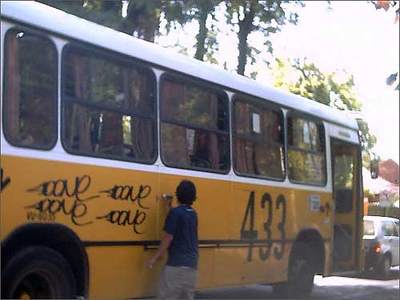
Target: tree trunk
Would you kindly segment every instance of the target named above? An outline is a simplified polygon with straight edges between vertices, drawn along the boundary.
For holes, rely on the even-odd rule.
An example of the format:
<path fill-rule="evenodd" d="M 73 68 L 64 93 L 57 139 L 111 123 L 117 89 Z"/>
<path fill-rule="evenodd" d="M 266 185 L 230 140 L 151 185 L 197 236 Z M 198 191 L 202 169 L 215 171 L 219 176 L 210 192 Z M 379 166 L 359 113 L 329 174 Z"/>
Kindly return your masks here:
<path fill-rule="evenodd" d="M 196 37 L 197 42 L 196 43 L 196 52 L 194 57 L 199 60 L 204 61 L 204 56 L 206 52 L 205 42 L 208 34 L 208 29 L 206 25 L 206 23 L 208 16 L 212 9 L 212 7 L 207 6 L 209 7 L 201 7 L 198 21 L 199 23 L 199 31 Z"/>
<path fill-rule="evenodd" d="M 249 49 L 248 48 L 247 39 L 253 28 L 253 22 L 255 15 L 255 7 L 256 1 L 251 1 L 249 10 L 245 12 L 245 17 L 239 21 L 239 35 L 238 33 L 239 43 L 238 47 L 239 53 L 238 60 L 237 73 L 243 75 L 244 75 L 247 59 Z"/>
<path fill-rule="evenodd" d="M 137 1 L 130 0 L 128 6 L 127 16 L 121 26 L 120 30 L 130 35 L 134 35 L 139 38 L 147 41 L 154 42 L 155 36 L 158 31 L 159 24 L 160 18 L 155 9 L 155 7 L 161 7 L 161 3 L 155 2 L 155 0 L 150 1 L 146 2 L 145 0 Z"/>
<path fill-rule="evenodd" d="M 146 22 L 146 20 L 143 21 L 143 33 L 141 38 L 145 40 L 150 42 L 154 42 L 156 33 L 158 33 L 159 29 L 160 18 L 157 16 L 155 12 L 153 12 L 147 17 L 149 17 Z"/>

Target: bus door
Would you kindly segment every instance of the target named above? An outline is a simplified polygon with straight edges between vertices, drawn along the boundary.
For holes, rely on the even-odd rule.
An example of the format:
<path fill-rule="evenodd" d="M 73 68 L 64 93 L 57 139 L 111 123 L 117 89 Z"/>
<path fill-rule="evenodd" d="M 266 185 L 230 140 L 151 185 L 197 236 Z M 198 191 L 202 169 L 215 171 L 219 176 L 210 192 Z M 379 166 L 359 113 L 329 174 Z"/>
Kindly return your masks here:
<path fill-rule="evenodd" d="M 358 145 L 353 144 L 336 139 L 331 139 L 332 167 L 333 193 L 333 201 L 335 209 L 333 231 L 333 271 L 343 271 L 358 270 L 361 263 L 361 237 L 361 226 L 362 222 L 361 203 L 361 163 L 360 149 Z"/>

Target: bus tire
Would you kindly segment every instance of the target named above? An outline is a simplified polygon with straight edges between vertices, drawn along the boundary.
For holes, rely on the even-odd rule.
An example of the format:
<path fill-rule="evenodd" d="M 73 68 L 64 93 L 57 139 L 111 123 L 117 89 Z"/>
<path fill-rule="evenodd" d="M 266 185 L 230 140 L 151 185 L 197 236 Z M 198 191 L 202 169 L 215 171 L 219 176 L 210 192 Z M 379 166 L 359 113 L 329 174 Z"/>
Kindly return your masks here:
<path fill-rule="evenodd" d="M 292 253 L 289 260 L 288 282 L 280 283 L 273 285 L 273 291 L 276 296 L 280 298 L 306 298 L 311 295 L 314 283 L 314 277 L 316 273 L 316 265 L 314 261 L 311 247 L 303 242 L 297 242 L 293 247 Z"/>
<path fill-rule="evenodd" d="M 3 297 L 13 299 L 18 298 L 39 299 L 71 299 L 75 297 L 76 291 L 76 283 L 70 266 L 63 256 L 56 251 L 50 248 L 41 246 L 30 246 L 18 252 L 9 262 L 5 267 L 2 279 L 2 285 Z"/>

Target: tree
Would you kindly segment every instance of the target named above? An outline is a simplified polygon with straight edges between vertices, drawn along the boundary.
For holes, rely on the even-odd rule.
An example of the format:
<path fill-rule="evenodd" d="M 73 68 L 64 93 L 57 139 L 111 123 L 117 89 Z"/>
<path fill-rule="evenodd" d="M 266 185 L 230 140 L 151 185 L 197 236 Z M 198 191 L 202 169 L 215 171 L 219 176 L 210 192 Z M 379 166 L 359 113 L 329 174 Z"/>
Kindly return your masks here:
<path fill-rule="evenodd" d="M 376 10 L 383 9 L 386 11 L 388 11 L 392 9 L 396 9 L 395 12 L 395 23 L 398 23 L 400 18 L 400 9 L 398 6 L 399 2 L 397 1 L 379 0 L 377 1 L 371 1 L 375 6 Z M 387 77 L 386 81 L 387 85 L 393 86 L 392 85 L 397 81 L 398 82 L 398 73 L 400 72 L 394 72 Z M 400 84 L 398 83 L 395 89 L 396 90 L 400 90 Z"/>
<path fill-rule="evenodd" d="M 345 76 L 341 76 L 338 72 L 325 73 L 312 63 L 308 63 L 305 58 L 302 62 L 298 59 L 285 61 L 286 60 L 276 59 L 276 65 L 273 71 L 274 77 L 274 85 L 285 89 L 293 93 L 329 106 L 345 111 L 360 112 L 362 106 L 354 91 L 354 80 L 352 75 L 348 75 L 343 72 Z M 368 167 L 371 159 L 372 149 L 376 143 L 376 137 L 370 133 L 368 125 L 363 119 L 357 119 L 361 136 L 361 142 L 363 153 L 363 164 Z M 345 77 L 343 80 L 338 77 Z"/>
<path fill-rule="evenodd" d="M 215 13 L 218 6 L 223 0 L 188 0 L 184 1 L 178 1 L 181 9 L 165 10 L 163 16 L 167 22 L 166 25 L 167 32 L 169 32 L 171 25 L 176 25 L 178 24 L 183 27 L 187 23 L 198 23 L 198 32 L 195 37 L 196 41 L 194 58 L 203 61 L 207 60 L 212 63 L 216 63 L 216 61 L 213 57 L 214 52 L 218 50 L 216 36 L 218 29 L 215 25 L 216 17 Z"/>
<path fill-rule="evenodd" d="M 161 13 L 162 0 L 149 1 L 143 0 L 138 0 L 134 1 L 130 0 L 127 5 L 127 16 L 123 21 L 120 30 L 128 34 L 132 35 L 138 38 L 143 39 L 150 42 L 154 42 L 155 35 L 158 33 Z"/>
<path fill-rule="evenodd" d="M 215 62 L 212 57 L 213 52 L 217 49 L 216 35 L 215 34 L 216 28 L 211 26 L 211 32 L 207 26 L 207 18 L 215 19 L 215 9 L 222 0 L 150 0 L 80 0 L 72 1 L 36 0 L 43 3 L 65 11 L 66 12 L 94 22 L 126 33 L 147 41 L 154 42 L 155 38 L 159 33 L 161 20 L 165 20 L 167 32 L 173 27 L 178 24 L 182 26 L 193 20 L 198 22 L 199 30 L 196 36 L 196 49 L 195 58 L 203 61 L 206 57 L 210 62 Z M 126 16 L 122 13 L 124 4 L 126 7 Z"/>
<path fill-rule="evenodd" d="M 269 35 L 278 32 L 282 26 L 288 22 L 291 23 L 296 24 L 299 16 L 293 12 L 285 12 L 284 4 L 290 2 L 280 0 L 274 1 L 270 0 L 266 1 L 256 0 L 233 0 L 226 2 L 227 10 L 227 22 L 233 26 L 235 32 L 237 32 L 239 42 L 238 47 L 239 53 L 238 58 L 237 73 L 243 75 L 244 75 L 248 57 L 249 58 L 254 61 L 254 55 L 260 53 L 260 50 L 249 46 L 248 42 L 248 38 L 251 33 L 257 31 L 263 33 L 266 38 L 264 45 L 267 46 L 268 52 L 272 53 L 273 49 L 270 40 L 268 39 Z M 291 3 L 299 4 L 301 1 L 291 1 Z"/>
<path fill-rule="evenodd" d="M 72 1 L 66 0 L 61 0 L 57 1 L 51 0 L 35 0 L 37 1 L 56 8 L 62 10 L 66 12 L 88 20 L 114 29 L 119 30 L 122 20 L 122 1 L 104 0 L 76 0 Z"/>
<path fill-rule="evenodd" d="M 216 49 L 217 41 L 215 31 L 218 29 L 213 26 L 211 32 L 207 26 L 207 21 L 211 16 L 211 19 L 215 20 L 215 14 L 216 8 L 222 0 L 192 0 L 192 1 L 186 1 L 187 13 L 188 16 L 192 16 L 198 22 L 199 28 L 198 34 L 196 36 L 196 46 L 195 44 L 196 51 L 194 57 L 199 60 L 204 61 L 205 55 L 208 54 L 208 60 L 212 62 L 216 62 L 212 59 L 212 54 Z"/>
<path fill-rule="evenodd" d="M 59 1 L 49 0 L 36 0 L 43 3 L 65 11 L 66 12 L 91 21 L 126 33 L 148 41 L 153 42 L 155 37 L 158 33 L 161 13 L 164 12 L 169 20 L 173 19 L 169 13 L 173 14 L 176 10 L 176 6 L 181 12 L 182 1 L 152 0 L 153 1 L 141 0 L 83 0 L 69 1 L 63 0 Z M 125 17 L 122 12 L 124 4 L 127 8 Z"/>

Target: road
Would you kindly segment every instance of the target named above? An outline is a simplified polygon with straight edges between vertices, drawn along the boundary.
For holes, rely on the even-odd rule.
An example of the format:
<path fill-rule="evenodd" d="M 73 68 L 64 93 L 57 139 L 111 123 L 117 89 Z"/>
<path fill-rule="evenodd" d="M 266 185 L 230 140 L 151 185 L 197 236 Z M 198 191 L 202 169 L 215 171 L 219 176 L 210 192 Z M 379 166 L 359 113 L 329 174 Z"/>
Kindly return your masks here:
<path fill-rule="evenodd" d="M 400 299 L 399 281 L 400 275 L 399 268 L 392 269 L 392 273 L 390 278 L 386 280 L 382 280 L 369 275 L 354 277 L 340 277 L 336 276 L 325 278 L 320 276 L 316 276 L 314 281 L 315 285 L 313 293 L 309 299 L 316 300 L 392 300 L 396 300 Z M 245 300 L 256 299 L 276 299 L 273 294 L 271 286 L 257 285 L 251 285 L 238 288 L 221 288 L 198 292 L 195 299 L 241 299 Z"/>

